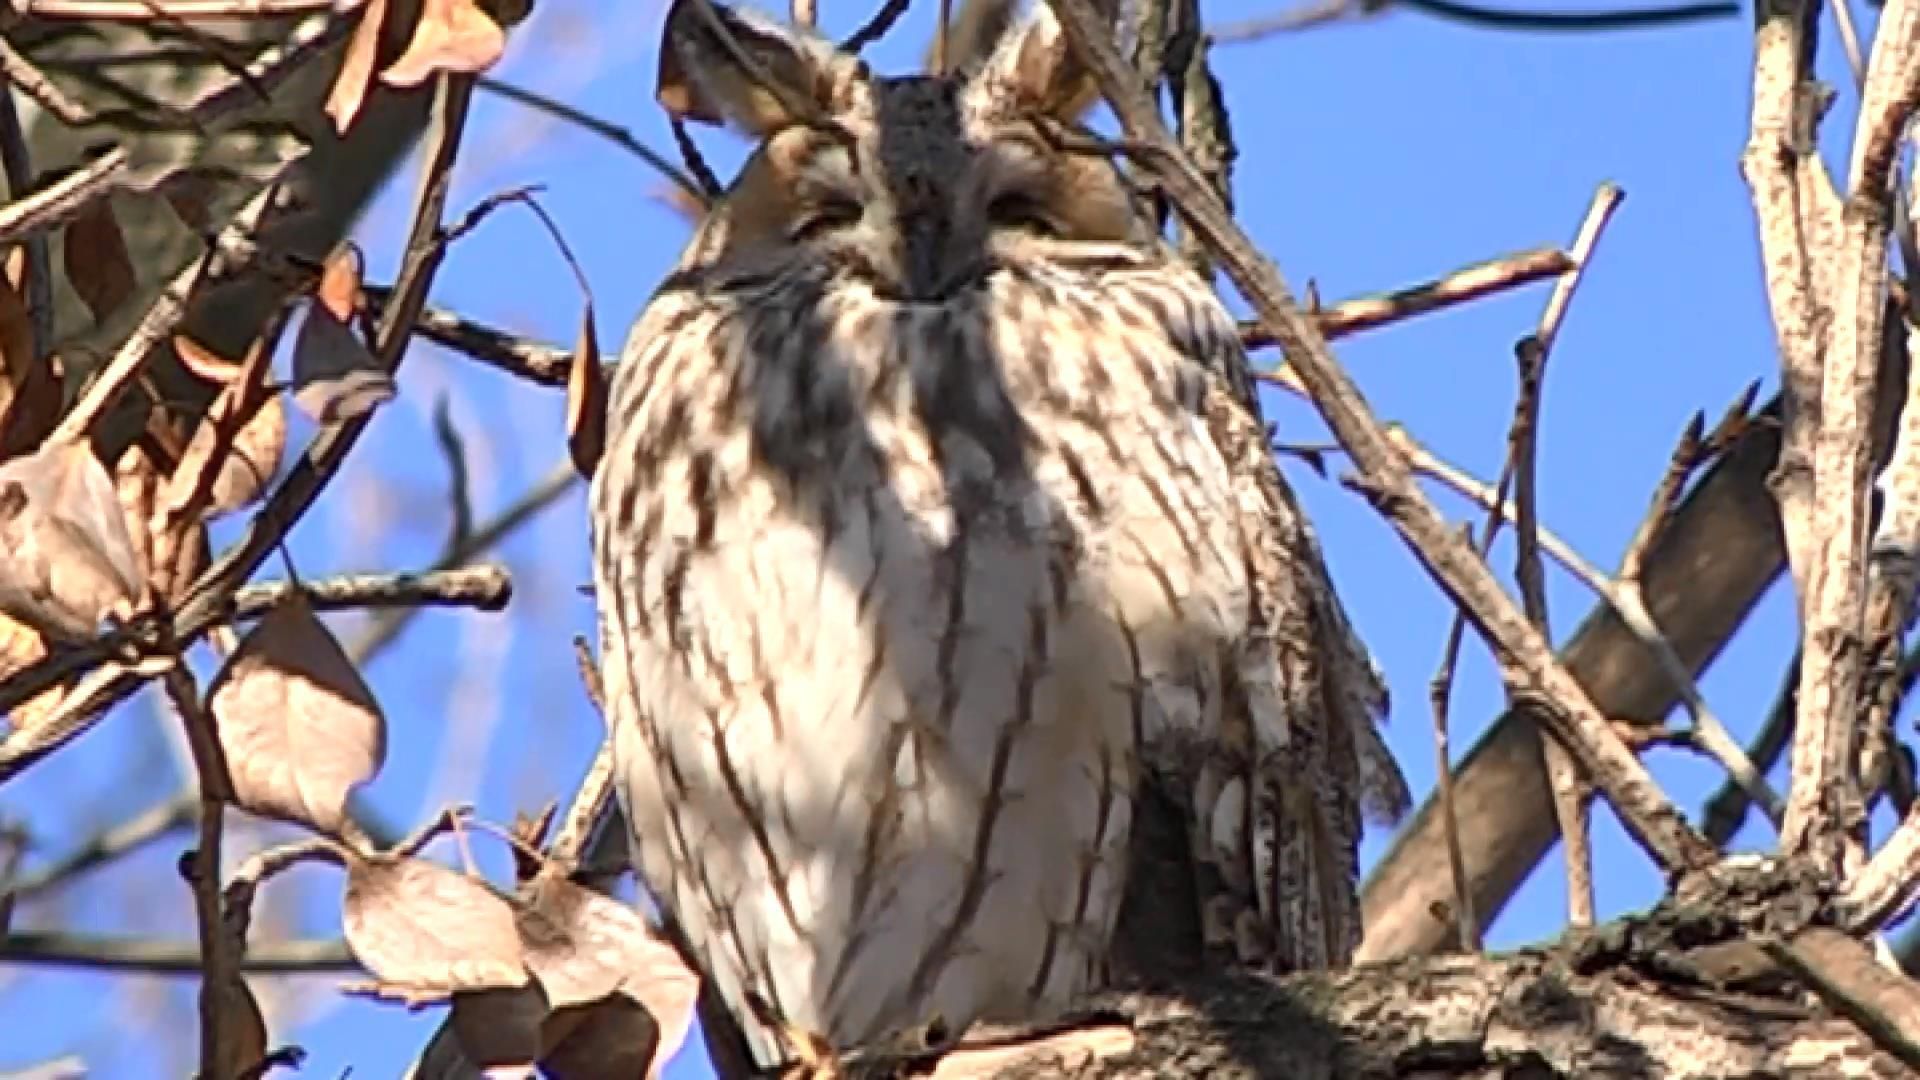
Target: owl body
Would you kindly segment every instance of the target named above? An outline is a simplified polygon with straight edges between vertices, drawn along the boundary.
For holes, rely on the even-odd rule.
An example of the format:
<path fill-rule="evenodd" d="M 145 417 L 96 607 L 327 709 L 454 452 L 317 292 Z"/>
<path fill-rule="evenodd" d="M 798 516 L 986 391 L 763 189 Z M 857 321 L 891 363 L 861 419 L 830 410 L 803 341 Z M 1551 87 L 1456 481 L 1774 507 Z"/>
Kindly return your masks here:
<path fill-rule="evenodd" d="M 781 1060 L 780 1029 L 800 1029 L 843 1047 L 922 1023 L 1044 1017 L 1115 979 L 1124 908 L 1150 909 L 1135 814 L 1149 783 L 1175 808 L 1180 851 L 1151 871 L 1185 887 L 1199 952 L 1280 966 L 1341 961 L 1355 938 L 1353 854 L 1360 788 L 1378 688 L 1326 592 L 1317 553 L 1278 481 L 1248 389 L 1235 325 L 1210 288 L 1166 250 L 1108 162 L 1047 151 L 1029 113 L 1077 109 L 1085 98 L 1056 27 L 1042 12 L 963 77 L 883 81 L 820 41 L 724 8 L 713 25 L 683 4 L 670 16 L 662 98 L 696 116 L 710 106 L 765 140 L 633 330 L 610 393 L 607 450 L 592 490 L 596 578 L 616 776 L 641 877 L 666 908 L 763 1065 Z M 802 123 L 768 98 L 768 77 L 819 111 Z M 752 79 L 728 82 L 724 57 L 758 59 Z M 1243 476 L 1248 454 L 1268 471 L 1259 483 Z M 716 46 L 716 25 L 743 47 Z"/>

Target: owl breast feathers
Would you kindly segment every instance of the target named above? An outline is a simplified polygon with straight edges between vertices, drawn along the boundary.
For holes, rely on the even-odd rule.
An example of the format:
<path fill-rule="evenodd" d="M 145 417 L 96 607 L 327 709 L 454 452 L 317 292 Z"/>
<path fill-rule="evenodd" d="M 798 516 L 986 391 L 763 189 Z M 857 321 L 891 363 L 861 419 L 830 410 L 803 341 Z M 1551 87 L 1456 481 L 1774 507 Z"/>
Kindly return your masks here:
<path fill-rule="evenodd" d="M 660 98 L 679 114 L 734 123 L 761 143 L 634 328 L 613 383 L 606 454 L 592 489 L 595 568 L 616 771 L 637 867 L 765 1065 L 780 1059 L 783 1026 L 845 1046 L 917 1024 L 1044 1016 L 1114 982 L 1222 963 L 1281 969 L 1343 963 L 1358 938 L 1356 853 L 1362 807 L 1397 812 L 1407 793 L 1377 733 L 1384 691 L 1332 594 L 1316 545 L 1272 461 L 1233 320 L 1208 285 L 1164 248 L 1139 201 L 1107 160 L 1061 148 L 1056 133 L 1092 101 L 1092 87 L 1044 7 L 956 75 L 883 80 L 829 43 L 749 14 L 682 0 L 668 17 Z"/>

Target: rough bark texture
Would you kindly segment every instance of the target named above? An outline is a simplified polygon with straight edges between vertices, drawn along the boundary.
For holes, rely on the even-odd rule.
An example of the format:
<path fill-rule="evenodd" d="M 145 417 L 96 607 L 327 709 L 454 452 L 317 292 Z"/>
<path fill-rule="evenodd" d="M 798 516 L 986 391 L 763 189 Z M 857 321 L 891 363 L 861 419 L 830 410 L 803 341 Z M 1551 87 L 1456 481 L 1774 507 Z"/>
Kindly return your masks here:
<path fill-rule="evenodd" d="M 1650 913 L 1562 939 L 1550 946 L 1498 956 L 1444 954 L 1343 971 L 1271 979 L 1242 977 L 1189 984 L 1176 992 L 1124 995 L 1099 1003 L 1105 1014 L 1061 1031 L 1008 1038 L 1001 1046 L 918 1056 L 882 1053 L 846 1069 L 850 1076 L 1217 1078 L 1544 1078 L 1562 1077 L 1753 1078 L 1905 1077 L 1918 1075 L 1769 961 L 1764 942 L 1789 942 L 1823 921 L 1827 904 L 1809 878 L 1766 863 L 1717 868 Z"/>

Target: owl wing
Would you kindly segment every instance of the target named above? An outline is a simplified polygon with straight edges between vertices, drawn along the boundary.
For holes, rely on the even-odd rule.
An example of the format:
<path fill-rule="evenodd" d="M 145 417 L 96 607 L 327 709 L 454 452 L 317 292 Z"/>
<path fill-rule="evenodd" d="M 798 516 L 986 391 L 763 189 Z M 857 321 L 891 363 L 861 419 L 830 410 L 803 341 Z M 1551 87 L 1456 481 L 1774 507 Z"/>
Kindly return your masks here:
<path fill-rule="evenodd" d="M 1250 745 L 1247 753 L 1221 753 L 1202 763 L 1196 798 L 1196 860 L 1202 868 L 1202 927 L 1210 946 L 1228 944 L 1238 961 L 1285 971 L 1344 965 L 1360 939 L 1358 851 L 1363 811 L 1377 819 L 1396 819 L 1410 804 L 1408 789 L 1379 731 L 1387 703 L 1386 687 L 1340 606 L 1312 531 L 1279 473 L 1237 348 L 1222 378 L 1212 379 L 1204 399 L 1205 423 L 1238 485 L 1236 510 L 1247 562 L 1250 621 L 1237 667 Z"/>

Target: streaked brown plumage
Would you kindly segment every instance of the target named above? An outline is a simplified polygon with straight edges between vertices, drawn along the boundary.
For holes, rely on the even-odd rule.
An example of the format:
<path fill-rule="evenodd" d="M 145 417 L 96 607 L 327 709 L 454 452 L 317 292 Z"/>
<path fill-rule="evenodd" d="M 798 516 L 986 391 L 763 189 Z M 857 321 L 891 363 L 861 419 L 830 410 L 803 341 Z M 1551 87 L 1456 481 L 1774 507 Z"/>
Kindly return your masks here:
<path fill-rule="evenodd" d="M 1279 968 L 1342 963 L 1357 940 L 1356 855 L 1362 803 L 1395 812 L 1406 793 L 1376 730 L 1384 692 L 1329 587 L 1316 545 L 1270 457 L 1233 321 L 1208 286 L 1168 252 L 1109 162 L 1055 148 L 1046 125 L 1076 117 L 1093 89 L 1044 8 L 957 77 L 881 79 L 828 43 L 750 14 L 679 0 L 663 46 L 662 101 L 689 116 L 732 122 L 763 142 L 635 327 L 612 387 L 606 453 L 591 492 L 607 698 L 636 861 L 765 1064 L 782 1055 L 761 1017 L 847 1045 L 917 1023 L 1040 1016 L 1116 979 L 1218 960 Z"/>

